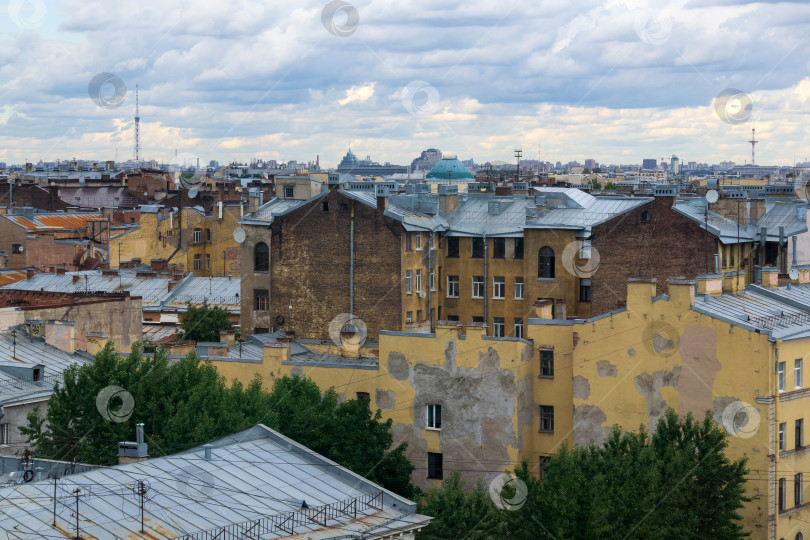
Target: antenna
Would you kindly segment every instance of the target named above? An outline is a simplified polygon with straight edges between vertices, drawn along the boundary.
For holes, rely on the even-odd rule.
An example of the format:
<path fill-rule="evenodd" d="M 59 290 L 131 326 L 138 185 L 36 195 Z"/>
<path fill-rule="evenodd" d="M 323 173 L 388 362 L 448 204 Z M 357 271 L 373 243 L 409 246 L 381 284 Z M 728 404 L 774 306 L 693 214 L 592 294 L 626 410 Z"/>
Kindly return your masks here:
<path fill-rule="evenodd" d="M 752 154 L 751 152 L 752 157 L 751 166 L 755 165 L 755 146 L 759 141 L 756 140 L 755 135 L 755 128 L 752 128 L 752 137 L 750 141 L 747 141 L 751 144 L 752 148 Z"/>
<path fill-rule="evenodd" d="M 135 145 L 134 149 L 135 153 L 135 169 L 138 170 L 140 169 L 140 152 L 139 129 L 139 124 L 140 120 L 139 111 L 139 86 L 140 85 L 136 84 L 136 96 L 135 123 Z"/>

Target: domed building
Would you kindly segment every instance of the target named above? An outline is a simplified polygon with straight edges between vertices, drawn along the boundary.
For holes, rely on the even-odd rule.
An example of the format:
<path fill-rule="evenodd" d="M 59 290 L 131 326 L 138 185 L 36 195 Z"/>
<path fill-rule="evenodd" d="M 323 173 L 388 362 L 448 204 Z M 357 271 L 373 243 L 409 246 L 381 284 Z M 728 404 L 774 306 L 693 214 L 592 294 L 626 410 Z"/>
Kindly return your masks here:
<path fill-rule="evenodd" d="M 467 167 L 462 164 L 455 156 L 446 156 L 436 163 L 426 177 L 427 182 L 467 183 L 475 180 L 474 176 Z"/>

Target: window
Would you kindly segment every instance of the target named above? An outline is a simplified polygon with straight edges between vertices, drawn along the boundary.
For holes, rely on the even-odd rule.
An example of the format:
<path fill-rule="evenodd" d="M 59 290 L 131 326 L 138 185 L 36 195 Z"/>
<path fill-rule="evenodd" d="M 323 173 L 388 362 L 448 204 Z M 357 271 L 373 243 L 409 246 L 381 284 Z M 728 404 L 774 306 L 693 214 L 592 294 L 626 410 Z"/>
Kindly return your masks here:
<path fill-rule="evenodd" d="M 422 248 L 422 236 L 421 232 L 416 232 L 415 235 L 415 249 L 417 250 L 421 250 Z"/>
<path fill-rule="evenodd" d="M 412 250 L 412 240 L 411 233 L 406 231 L 405 236 L 405 249 L 409 251 Z"/>
<path fill-rule="evenodd" d="M 515 238 L 515 246 L 514 259 L 523 259 L 524 253 L 524 238 Z"/>
<path fill-rule="evenodd" d="M 434 249 L 434 233 L 431 233 L 431 235 L 429 237 L 428 245 L 429 249 Z"/>
<path fill-rule="evenodd" d="M 208 228 L 205 229 L 206 237 L 206 241 L 207 243 L 211 243 L 212 236 L 211 235 L 211 230 Z"/>
<path fill-rule="evenodd" d="M 447 237 L 447 257 L 452 258 L 459 258 L 459 237 Z"/>
<path fill-rule="evenodd" d="M 33 382 L 40 382 L 42 379 L 42 369 L 40 368 L 34 368 L 33 371 Z"/>
<path fill-rule="evenodd" d="M 515 277 L 515 290 L 514 299 L 523 299 L 523 290 L 524 282 L 523 277 Z"/>
<path fill-rule="evenodd" d="M 494 330 L 493 337 L 504 337 L 505 325 L 505 319 L 502 317 L 495 317 L 493 320 L 493 332 Z"/>
<path fill-rule="evenodd" d="M 554 407 L 552 406 L 540 405 L 540 431 L 552 433 L 554 430 Z"/>
<path fill-rule="evenodd" d="M 459 275 L 447 275 L 447 297 L 459 297 Z"/>
<path fill-rule="evenodd" d="M 551 458 L 550 456 L 540 456 L 539 459 L 538 469 L 539 473 L 539 480 L 543 480 L 547 470 L 548 462 Z"/>
<path fill-rule="evenodd" d="M 423 319 L 422 314 L 423 316 L 423 314 L 422 310 L 417 310 L 416 315 L 416 320 L 418 321 L 422 321 Z"/>
<path fill-rule="evenodd" d="M 413 271 L 411 270 L 406 270 L 406 293 L 408 294 L 412 294 L 413 292 Z"/>
<path fill-rule="evenodd" d="M 322 207 L 322 211 L 324 212 L 328 212 L 329 210 L 328 201 L 324 201 L 321 205 Z"/>
<path fill-rule="evenodd" d="M 801 505 L 803 501 L 803 494 L 802 485 L 803 473 L 798 473 L 794 475 L 794 505 L 797 506 Z"/>
<path fill-rule="evenodd" d="M 484 323 L 484 319 L 483 316 L 473 316 L 472 318 L 472 322 L 475 323 Z"/>
<path fill-rule="evenodd" d="M 779 451 L 786 451 L 786 440 L 785 442 L 786 434 L 786 423 L 781 423 L 779 424 L 778 447 Z"/>
<path fill-rule="evenodd" d="M 643 223 L 647 223 L 651 222 L 651 213 L 648 211 L 643 211 L 641 215 L 641 220 Z"/>
<path fill-rule="evenodd" d="M 443 479 L 443 472 L 442 453 L 436 453 L 428 452 L 428 473 L 427 477 L 431 479 Z"/>
<path fill-rule="evenodd" d="M 578 257 L 583 260 L 587 260 L 591 258 L 591 239 L 585 239 L 581 241 L 578 253 Z"/>
<path fill-rule="evenodd" d="M 435 404 L 427 404 L 427 429 L 441 430 L 441 405 Z"/>
<path fill-rule="evenodd" d="M 436 290 L 435 283 L 435 268 L 431 268 L 429 272 L 429 281 L 428 286 L 431 291 L 435 291 Z"/>
<path fill-rule="evenodd" d="M 0 444 L 10 444 L 9 435 L 9 423 L 0 424 Z"/>
<path fill-rule="evenodd" d="M 288 185 L 289 186 L 284 186 L 284 197 L 289 199 L 294 197 L 294 186 Z"/>
<path fill-rule="evenodd" d="M 580 286 L 579 290 L 580 294 L 580 302 L 591 302 L 591 279 L 580 279 Z"/>
<path fill-rule="evenodd" d="M 515 318 L 514 321 L 514 337 L 519 338 L 523 338 L 523 319 L 521 318 Z"/>
<path fill-rule="evenodd" d="M 458 322 L 459 320 L 459 316 L 457 315 L 449 315 L 448 313 L 446 320 L 452 322 Z"/>
<path fill-rule="evenodd" d="M 417 292 L 422 292 L 422 270 L 417 268 L 416 273 L 416 277 L 415 288 Z"/>
<path fill-rule="evenodd" d="M 803 540 L 803 536 L 801 532 L 798 532 L 796 535 L 794 540 Z"/>
<path fill-rule="evenodd" d="M 803 447 L 803 419 L 797 419 L 795 422 L 795 448 L 799 449 Z"/>
<path fill-rule="evenodd" d="M 786 478 L 779 478 L 778 505 L 778 511 L 785 511 L 786 499 Z"/>
<path fill-rule="evenodd" d="M 370 399 L 370 394 L 367 392 L 356 392 L 356 398 L 358 401 L 363 400 L 369 401 Z"/>
<path fill-rule="evenodd" d="M 196 228 L 194 229 L 193 230 L 193 243 L 200 243 L 202 240 L 202 231 L 200 228 Z"/>
<path fill-rule="evenodd" d="M 794 365 L 794 385 L 796 389 L 802 388 L 802 359 L 796 359 Z"/>
<path fill-rule="evenodd" d="M 554 279 L 555 275 L 555 258 L 553 250 L 550 247 L 546 246 L 539 250 L 538 265 L 538 278 L 549 279 Z"/>
<path fill-rule="evenodd" d="M 501 276 L 494 276 L 493 279 L 493 299 L 503 299 L 505 296 L 505 277 Z"/>
<path fill-rule="evenodd" d="M 347 212 L 349 208 L 348 207 L 348 203 L 342 202 L 340 203 L 339 204 L 339 209 L 343 212 Z"/>
<path fill-rule="evenodd" d="M 778 392 L 785 392 L 785 362 L 777 362 L 778 384 Z"/>
<path fill-rule="evenodd" d="M 554 375 L 554 351 L 550 349 L 539 349 L 540 363 L 540 377 L 552 378 Z"/>
<path fill-rule="evenodd" d="M 472 288 L 473 286 L 472 297 L 475 298 L 484 298 L 484 285 L 485 285 L 483 276 L 473 276 L 472 281 Z"/>
<path fill-rule="evenodd" d="M 484 254 L 484 242 L 483 238 L 475 237 L 471 239 L 472 243 L 472 258 L 483 258 Z"/>
<path fill-rule="evenodd" d="M 411 311 L 407 311 L 406 314 L 406 323 L 408 323 L 412 322 L 412 316 L 413 312 Z"/>
<path fill-rule="evenodd" d="M 22 244 L 12 244 L 12 252 L 13 254 L 17 254 L 22 253 L 23 249 L 23 248 Z"/>
<path fill-rule="evenodd" d="M 254 248 L 254 272 L 269 272 L 269 248 L 267 244 L 263 242 L 259 242 Z"/>
<path fill-rule="evenodd" d="M 505 248 L 506 238 L 493 238 L 493 258 L 505 258 Z"/>
<path fill-rule="evenodd" d="M 269 290 L 265 289 L 254 289 L 254 310 L 259 311 L 268 311 L 270 307 L 269 302 Z"/>
<path fill-rule="evenodd" d="M 195 254 L 194 257 L 193 262 L 193 266 L 194 270 L 201 270 L 202 266 L 202 263 L 201 254 Z"/>
<path fill-rule="evenodd" d="M 254 329 L 254 334 L 264 334 L 269 333 L 269 328 L 257 327 L 255 328 Z"/>
<path fill-rule="evenodd" d="M 210 271 L 211 267 L 211 255 L 209 254 L 205 254 L 205 267 L 206 271 Z"/>

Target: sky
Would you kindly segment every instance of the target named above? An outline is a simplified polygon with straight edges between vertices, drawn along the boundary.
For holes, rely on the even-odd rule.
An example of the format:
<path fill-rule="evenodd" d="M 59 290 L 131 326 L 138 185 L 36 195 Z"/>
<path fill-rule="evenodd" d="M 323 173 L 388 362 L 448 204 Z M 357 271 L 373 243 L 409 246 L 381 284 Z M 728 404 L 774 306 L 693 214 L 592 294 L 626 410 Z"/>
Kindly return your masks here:
<path fill-rule="evenodd" d="M 134 157 L 135 86 L 139 85 L 141 158 L 169 162 L 199 157 L 202 162 L 265 159 L 309 161 L 320 155 L 321 166 L 335 167 L 347 149 L 380 162 L 408 164 L 424 149 L 437 148 L 462 159 L 514 161 L 514 149 L 523 150 L 523 158 L 565 162 L 592 158 L 603 164 L 640 164 L 642 159 L 677 156 L 684 162 L 751 162 L 751 129 L 756 127 L 758 165 L 788 165 L 810 158 L 810 3 L 770 1 L 684 0 L 670 2 L 533 0 L 469 1 L 417 0 L 406 2 L 354 0 L 279 1 L 213 0 L 66 1 L 14 0 L 0 6 L 0 160 L 8 163 L 75 158 L 124 161 Z"/>

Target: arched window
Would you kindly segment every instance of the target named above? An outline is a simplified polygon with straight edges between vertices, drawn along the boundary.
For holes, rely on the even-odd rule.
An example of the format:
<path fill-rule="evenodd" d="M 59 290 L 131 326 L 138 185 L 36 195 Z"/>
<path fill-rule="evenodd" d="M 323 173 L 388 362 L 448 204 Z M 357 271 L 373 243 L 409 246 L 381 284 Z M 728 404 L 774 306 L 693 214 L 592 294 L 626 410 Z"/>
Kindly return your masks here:
<path fill-rule="evenodd" d="M 254 272 L 265 272 L 269 271 L 269 248 L 267 244 L 263 242 L 259 242 L 254 249 Z"/>
<path fill-rule="evenodd" d="M 539 250 L 538 269 L 538 278 L 555 278 L 555 257 L 554 252 L 550 247 L 546 246 Z"/>
<path fill-rule="evenodd" d="M 801 532 L 800 532 L 796 534 L 795 539 L 796 540 L 803 540 L 803 536 Z"/>

